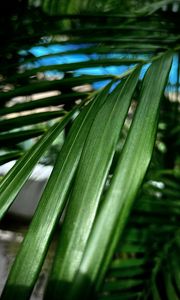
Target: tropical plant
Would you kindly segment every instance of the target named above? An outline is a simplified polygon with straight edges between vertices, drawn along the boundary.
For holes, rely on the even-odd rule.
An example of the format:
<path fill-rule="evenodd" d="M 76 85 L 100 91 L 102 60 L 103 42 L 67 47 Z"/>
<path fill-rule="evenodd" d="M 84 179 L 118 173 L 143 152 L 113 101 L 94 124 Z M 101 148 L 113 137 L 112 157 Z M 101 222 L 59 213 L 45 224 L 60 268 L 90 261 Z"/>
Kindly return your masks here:
<path fill-rule="evenodd" d="M 179 51 L 180 47 L 178 30 L 179 14 L 179 1 L 151 1 L 142 7 L 142 1 L 62 1 L 32 1 L 18 2 L 2 12 L 1 27 L 5 29 L 1 33 L 1 64 L 0 68 L 1 80 L 1 130 L 0 137 L 2 154 L 0 158 L 1 163 L 20 157 L 12 168 L 3 178 L 0 183 L 0 215 L 2 220 L 35 166 L 60 133 L 64 131 L 64 140 L 53 169 L 23 242 L 14 262 L 1 297 L 4 300 L 19 299 L 29 299 L 55 232 L 60 236 L 44 296 L 44 299 L 99 299 L 103 300 L 132 299 L 174 300 L 180 298 L 179 237 L 179 141 Z M 22 142 L 34 138 L 32 147 L 24 149 Z M 65 63 L 70 54 L 76 57 L 76 61 Z M 102 85 L 96 90 L 98 81 Z M 61 215 L 66 214 L 63 221 Z M 51 53 L 44 50 L 51 49 Z M 50 91 L 54 94 L 45 94 Z"/>

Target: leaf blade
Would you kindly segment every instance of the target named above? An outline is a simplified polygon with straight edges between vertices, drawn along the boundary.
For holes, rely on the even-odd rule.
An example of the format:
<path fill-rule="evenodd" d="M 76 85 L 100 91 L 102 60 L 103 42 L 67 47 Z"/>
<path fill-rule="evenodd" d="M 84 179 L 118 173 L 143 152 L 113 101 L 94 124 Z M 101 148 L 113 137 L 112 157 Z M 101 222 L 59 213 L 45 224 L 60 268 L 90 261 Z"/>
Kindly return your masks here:
<path fill-rule="evenodd" d="M 49 291 L 46 296 L 48 298 L 50 293 L 52 297 L 57 294 L 63 294 L 66 287 L 62 285 L 62 289 L 57 286 L 59 285 L 53 282 L 62 281 L 71 281 L 79 265 L 86 242 L 93 223 L 94 219 L 105 182 L 115 151 L 119 135 L 128 111 L 133 93 L 139 78 L 140 69 L 138 67 L 125 82 L 121 82 L 114 91 L 110 94 L 108 99 L 98 113 L 87 138 L 78 169 L 66 218 L 61 233 L 58 251 L 51 276 L 52 287 L 50 282 Z M 128 91 L 124 97 L 122 96 L 124 89 Z M 59 270 L 59 265 L 61 265 L 61 270 Z M 112 128 L 114 128 L 114 132 L 112 132 Z"/>
<path fill-rule="evenodd" d="M 162 57 L 151 65 L 145 77 L 142 89 L 141 99 L 127 140 L 123 149 L 123 152 L 119 160 L 111 186 L 104 201 L 87 244 L 85 252 L 75 279 L 74 285 L 69 299 L 80 299 L 77 297 L 86 297 L 88 292 L 94 283 L 98 289 L 114 251 L 127 219 L 133 200 L 140 185 L 149 163 L 154 143 L 160 99 L 170 68 L 172 60 L 172 56 L 168 54 Z M 157 80 L 154 74 L 159 74 L 159 80 Z M 134 160 L 135 151 L 139 153 Z M 102 235 L 105 229 L 106 235 Z M 108 216 L 111 211 L 111 218 Z M 139 164 L 142 168 L 137 168 Z"/>
<path fill-rule="evenodd" d="M 27 235 L 24 240 L 18 256 L 17 256 L 14 264 L 12 268 L 2 295 L 2 300 L 14 298 L 16 294 L 19 299 L 28 299 L 36 279 L 46 253 L 53 231 L 65 204 L 66 196 L 77 167 L 87 133 L 89 130 L 93 121 L 95 111 L 98 110 L 106 99 L 105 96 L 111 85 L 111 83 L 97 95 L 96 99 L 83 110 L 76 119 L 67 139 L 60 153 L 57 161 L 39 203 L 38 207 L 34 216 Z M 16 288 L 18 286 L 22 287 L 20 289 Z M 32 259 L 34 263 L 30 263 Z"/>

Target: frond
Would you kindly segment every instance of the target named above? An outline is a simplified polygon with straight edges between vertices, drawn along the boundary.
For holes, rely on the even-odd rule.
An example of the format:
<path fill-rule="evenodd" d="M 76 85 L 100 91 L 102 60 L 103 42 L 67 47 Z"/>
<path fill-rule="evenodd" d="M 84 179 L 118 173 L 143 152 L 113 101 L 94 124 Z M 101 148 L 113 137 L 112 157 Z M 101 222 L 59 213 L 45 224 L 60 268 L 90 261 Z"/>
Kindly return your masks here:
<path fill-rule="evenodd" d="M 30 0 L 28 8 L 20 2 L 17 10 L 13 5 L 10 10 L 4 9 L 0 23 L 5 30 L 1 32 L 1 49 L 0 82 L 1 150 L 0 165 L 12 160 L 17 160 L 13 167 L 0 181 L 0 219 L 7 219 L 9 209 L 36 166 L 48 149 L 52 149 L 55 141 L 60 144 L 58 137 L 62 135 L 61 143 L 58 147 L 53 169 L 29 226 L 28 231 L 13 264 L 2 295 L 2 300 L 29 299 L 55 233 L 59 241 L 43 299 L 59 299 L 59 295 L 65 300 L 91 299 L 108 300 L 125 299 L 152 300 L 177 300 L 180 294 L 179 283 L 178 255 L 179 249 L 179 143 L 179 62 L 180 36 L 177 30 L 179 22 L 179 5 L 173 13 L 173 1 L 152 1 L 142 7 L 142 1 L 117 1 L 113 0 L 99 1 L 36 1 Z"/>

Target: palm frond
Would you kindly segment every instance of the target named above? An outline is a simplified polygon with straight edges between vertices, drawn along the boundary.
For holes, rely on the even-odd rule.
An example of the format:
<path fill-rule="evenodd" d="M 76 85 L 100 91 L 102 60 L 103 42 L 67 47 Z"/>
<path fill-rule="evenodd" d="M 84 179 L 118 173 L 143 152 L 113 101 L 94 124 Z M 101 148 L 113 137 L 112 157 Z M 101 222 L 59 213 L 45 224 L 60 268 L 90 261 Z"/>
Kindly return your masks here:
<path fill-rule="evenodd" d="M 26 9 L 26 4 L 19 2 L 17 11 L 14 5 L 1 11 L 1 28 L 7 28 L 0 33 L 1 38 L 0 77 L 0 121 L 1 133 L 0 164 L 19 158 L 14 166 L 0 181 L 0 218 L 5 217 L 11 205 L 30 175 L 33 169 L 61 132 L 64 132 L 63 145 L 59 148 L 55 164 L 23 242 L 13 264 L 2 295 L 2 300 L 29 299 L 44 261 L 55 231 L 59 236 L 59 242 L 44 296 L 45 299 L 59 299 L 60 294 L 63 300 L 96 298 L 107 300 L 113 299 L 164 300 L 178 299 L 179 295 L 179 220 L 179 117 L 179 44 L 180 36 L 178 31 L 179 17 L 178 9 L 172 11 L 173 0 L 152 1 L 143 6 L 143 1 L 89 0 L 53 1 L 45 0 L 41 1 L 29 0 L 30 8 Z M 33 139 L 31 148 L 25 149 L 22 142 Z M 176 80 L 172 79 L 172 72 L 176 73 Z M 167 98 L 173 95 L 175 102 Z M 20 13 L 27 10 L 27 14 Z"/>

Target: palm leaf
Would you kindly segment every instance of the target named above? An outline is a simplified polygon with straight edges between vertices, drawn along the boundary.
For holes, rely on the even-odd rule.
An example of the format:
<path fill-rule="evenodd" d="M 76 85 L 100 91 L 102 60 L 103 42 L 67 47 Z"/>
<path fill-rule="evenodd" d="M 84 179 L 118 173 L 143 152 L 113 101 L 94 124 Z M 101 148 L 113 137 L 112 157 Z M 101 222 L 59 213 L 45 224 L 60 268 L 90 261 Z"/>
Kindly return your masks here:
<path fill-rule="evenodd" d="M 90 128 L 94 118 L 94 114 L 98 111 L 101 106 L 106 100 L 108 91 L 110 86 L 107 86 L 96 98 L 94 102 L 87 106 L 77 118 L 61 151 L 45 190 L 42 196 L 39 206 L 31 224 L 28 235 L 25 239 L 20 253 L 16 260 L 11 272 L 10 276 L 1 299 L 8 299 L 16 294 L 21 299 L 27 299 L 32 289 L 38 274 L 40 266 L 41 266 L 47 250 L 54 229 L 66 203 L 69 189 L 75 173 L 87 134 Z M 28 263 L 32 258 L 35 263 L 28 265 Z M 19 288 L 15 288 L 22 285 L 23 289 L 22 288 L 19 294 Z M 27 265 L 29 266 L 29 269 L 27 273 Z M 18 180 L 18 176 L 14 179 Z M 19 269 L 21 265 L 21 272 Z"/>
<path fill-rule="evenodd" d="M 64 224 L 59 243 L 59 251 L 55 261 L 51 280 L 53 285 L 54 295 L 58 293 L 63 293 L 67 286 L 56 287 L 56 281 L 58 277 L 61 282 L 71 281 L 79 265 L 88 236 L 92 226 L 103 188 L 111 163 L 120 131 L 124 122 L 139 75 L 139 70 L 138 70 L 131 74 L 121 88 L 121 83 L 110 96 L 108 100 L 97 115 L 88 136 L 78 169 L 72 193 L 70 198 L 70 202 Z M 62 267 L 59 273 L 59 263 Z M 114 132 L 112 135 L 112 128 L 114 128 Z M 81 203 L 79 200 L 81 197 Z M 80 234 L 80 228 L 82 229 Z"/>
<path fill-rule="evenodd" d="M 1 33 L 1 59 L 0 74 L 1 88 L 0 119 L 1 131 L 0 137 L 2 153 L 0 159 L 2 163 L 22 156 L 0 183 L 0 217 L 4 216 L 38 161 L 60 133 L 65 130 L 65 140 L 23 243 L 13 265 L 1 299 L 28 299 L 37 279 L 55 230 L 57 230 L 60 240 L 46 292 L 45 298 L 59 299 L 59 290 L 63 299 L 93 298 L 94 290 L 98 299 L 178 299 L 179 295 L 179 243 L 178 234 L 179 220 L 179 141 L 178 104 L 164 99 L 160 108 L 160 97 L 165 89 L 167 95 L 171 88 L 177 99 L 179 91 L 179 67 L 176 68 L 177 79 L 175 84 L 166 86 L 166 81 L 171 64 L 172 54 L 165 50 L 179 51 L 179 34 L 177 30 L 179 22 L 179 14 L 171 11 L 173 1 L 153 1 L 146 5 L 141 1 L 118 1 L 114 0 L 68 1 L 38 1 L 47 15 L 32 6 L 37 4 L 35 0 L 29 0 L 32 7 L 25 15 L 20 13 L 25 4 L 20 2 L 18 13 L 13 6 L 7 12 L 2 9 L 1 28 L 6 28 Z M 121 80 L 115 90 L 113 82 L 100 92 L 94 92 L 92 85 L 113 79 Z M 60 45 L 62 50 L 56 52 L 34 56 L 31 51 L 36 48 L 50 49 Z M 20 142 L 42 135 L 31 149 L 22 151 Z M 138 81 L 139 68 L 147 63 L 151 64 L 143 82 Z M 71 55 L 77 56 L 81 54 L 86 55 L 86 60 L 67 63 L 63 60 Z M 161 113 L 158 134 L 153 155 L 152 151 L 154 146 L 159 111 Z M 43 66 L 43 59 L 54 59 L 58 57 L 58 62 Z M 58 122 L 50 128 L 49 120 L 59 118 Z M 56 78 L 52 80 L 47 74 L 56 71 Z M 97 75 L 96 70 L 107 70 L 105 75 Z M 84 84 L 88 84 L 88 92 L 79 90 L 84 88 Z M 29 111 L 43 107 L 43 112 Z M 149 171 L 144 179 L 147 168 L 152 158 Z M 138 103 L 135 115 L 131 112 Z M 73 43 L 75 48 L 71 50 L 67 49 Z M 38 99 L 31 102 L 35 93 Z M 59 220 L 62 228 L 59 235 Z M 112 73 L 116 67 L 120 71 Z M 65 220 L 60 219 L 65 212 Z M 48 112 L 52 105 L 54 111 Z M 46 95 L 51 90 L 52 96 Z M 82 105 L 76 106 L 78 100 Z M 21 103 L 13 104 L 20 99 Z"/>
<path fill-rule="evenodd" d="M 121 156 L 110 188 L 104 201 L 99 214 L 95 223 L 80 265 L 70 292 L 70 299 L 78 299 L 82 296 L 87 294 L 94 284 L 99 287 L 110 260 L 114 252 L 117 243 L 127 220 L 133 201 L 147 169 L 150 160 L 154 142 L 156 130 L 159 104 L 163 89 L 166 82 L 172 61 L 172 57 L 168 55 L 154 62 L 147 73 L 142 88 L 141 101 L 138 107 L 134 121 L 132 125 L 131 130 Z M 159 71 L 159 82 L 153 75 Z M 103 235 L 104 229 L 106 232 L 106 236 Z M 111 210 L 111 218 L 108 217 Z M 136 151 L 136 157 L 133 156 Z M 136 132 L 140 133 L 139 137 Z M 131 142 L 131 147 L 128 146 Z M 131 174 L 128 173 L 131 169 Z M 99 248 L 96 247 L 98 243 Z"/>
<path fill-rule="evenodd" d="M 44 134 L 40 140 L 19 160 L 17 162 L 14 166 L 6 175 L 3 179 L 0 184 L 0 219 L 4 215 L 6 211 L 9 207 L 18 193 L 21 188 L 30 175 L 34 167 L 44 152 L 47 148 L 64 128 L 65 125 L 67 124 L 74 113 L 72 110 L 60 123 L 54 125 L 48 132 Z"/>

